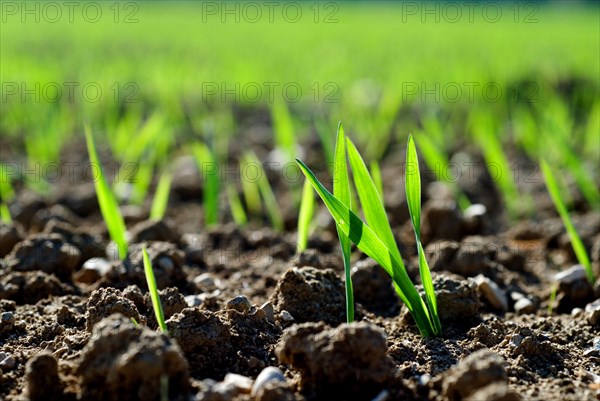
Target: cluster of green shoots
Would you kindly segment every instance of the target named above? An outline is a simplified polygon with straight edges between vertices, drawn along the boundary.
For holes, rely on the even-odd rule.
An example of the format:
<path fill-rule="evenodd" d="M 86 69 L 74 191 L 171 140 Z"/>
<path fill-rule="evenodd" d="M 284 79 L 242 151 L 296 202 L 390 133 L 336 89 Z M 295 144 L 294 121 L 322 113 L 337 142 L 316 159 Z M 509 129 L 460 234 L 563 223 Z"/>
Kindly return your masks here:
<path fill-rule="evenodd" d="M 406 160 L 406 194 L 411 221 L 413 226 L 417 244 L 420 276 L 425 293 L 425 300 L 422 298 L 408 275 L 392 231 L 385 211 L 381 193 L 353 142 L 345 136 L 343 128 L 340 122 L 338 129 L 334 160 L 334 183 L 333 194 L 328 191 L 309 168 L 301 160 L 295 159 L 301 170 L 320 197 L 335 220 L 344 262 L 346 282 L 347 320 L 352 322 L 354 318 L 353 292 L 350 274 L 350 259 L 351 243 L 355 244 L 359 249 L 373 259 L 391 276 L 397 293 L 413 317 L 421 334 L 426 337 L 441 335 L 442 331 L 438 311 L 436 298 L 430 272 L 424 252 L 420 236 L 421 198 L 421 186 L 418 157 L 414 140 L 410 135 L 408 140 Z M 351 202 L 351 189 L 348 171 L 347 158 L 353 174 L 354 184 L 366 222 L 361 219 L 353 210 Z"/>

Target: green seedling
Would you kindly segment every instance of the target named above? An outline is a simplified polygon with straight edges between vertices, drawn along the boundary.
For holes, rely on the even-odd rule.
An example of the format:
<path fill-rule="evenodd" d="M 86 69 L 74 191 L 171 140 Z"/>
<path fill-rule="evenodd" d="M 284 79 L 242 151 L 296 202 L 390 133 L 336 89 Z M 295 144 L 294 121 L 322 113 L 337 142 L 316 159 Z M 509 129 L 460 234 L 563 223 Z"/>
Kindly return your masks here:
<path fill-rule="evenodd" d="M 0 163 L 0 220 L 6 223 L 12 222 L 11 215 L 8 206 L 8 202 L 10 202 L 14 197 L 15 192 L 12 186 L 8 171 L 8 167 L 5 165 Z"/>
<path fill-rule="evenodd" d="M 116 199 L 104 175 L 96 150 L 92 134 L 89 125 L 85 124 L 85 133 L 89 157 L 91 165 L 97 169 L 98 174 L 94 181 L 95 185 L 96 193 L 101 213 L 107 227 L 110 237 L 117 244 L 119 258 L 122 260 L 126 258 L 128 246 L 126 239 L 126 227 Z"/>
<path fill-rule="evenodd" d="M 530 214 L 533 209 L 533 202 L 528 194 L 521 194 L 514 181 L 511 171 L 510 165 L 502 147 L 500 140 L 497 135 L 497 121 L 489 113 L 474 111 L 471 116 L 471 128 L 474 136 L 479 145 L 491 176 L 496 182 L 499 187 L 504 199 L 509 215 L 514 218 L 524 214 Z"/>
<path fill-rule="evenodd" d="M 7 165 L 0 163 L 0 201 L 4 203 L 8 203 L 14 198 L 15 192 L 12 185 L 10 175 L 8 171 L 9 169 Z"/>
<path fill-rule="evenodd" d="M 0 203 L 0 221 L 1 221 L 8 224 L 12 222 L 12 218 L 7 204 L 5 203 Z"/>
<path fill-rule="evenodd" d="M 309 168 L 300 159 L 296 160 L 302 171 L 324 202 L 335 221 L 338 229 L 347 237 L 362 251 L 377 262 L 392 278 L 397 293 L 413 317 L 421 334 L 426 337 L 441 335 L 441 328 L 438 323 L 437 308 L 435 301 L 435 295 L 427 281 L 431 281 L 426 263 L 422 265 L 422 271 L 428 274 L 422 274 L 428 303 L 422 299 L 407 273 L 406 269 L 389 224 L 382 200 L 363 160 L 353 143 L 347 138 L 347 150 L 355 185 L 365 217 L 366 223 L 352 211 L 346 203 L 329 192 L 320 182 Z M 409 190 L 418 189 L 413 178 Z M 413 216 L 417 210 L 413 203 Z M 336 150 L 343 147 L 338 143 Z M 336 154 L 336 162 L 341 159 Z M 419 228 L 415 226 L 415 231 L 418 232 Z M 416 199 L 412 191 L 410 195 Z"/>
<path fill-rule="evenodd" d="M 240 161 L 240 174 L 243 194 L 246 207 L 250 215 L 259 215 L 261 212 L 261 204 L 260 191 L 254 177 L 252 178 L 248 175 L 253 174 L 254 171 L 249 157 L 243 157 Z"/>
<path fill-rule="evenodd" d="M 412 135 L 409 135 L 407 147 L 406 159 L 405 188 L 410 217 L 414 230 L 417 245 L 419 262 L 419 270 L 421 279 L 426 296 L 427 303 L 435 328 L 436 335 L 441 333 L 441 325 L 439 317 L 436 298 L 429 267 L 425 256 L 425 252 L 422 245 L 420 231 L 421 203 L 421 183 L 419 163 L 416 147 Z"/>
<path fill-rule="evenodd" d="M 212 151 L 204 143 L 196 143 L 192 149 L 199 170 L 201 174 L 204 186 L 203 191 L 204 215 L 205 223 L 208 227 L 218 223 L 219 201 L 220 182 L 217 161 Z"/>
<path fill-rule="evenodd" d="M 308 181 L 305 181 L 303 188 L 300 208 L 298 220 L 298 234 L 297 232 L 298 248 L 301 253 L 307 248 L 310 226 L 314 212 L 314 193 L 312 187 Z"/>
<path fill-rule="evenodd" d="M 585 148 L 577 149 L 572 139 L 575 124 L 566 104 L 558 98 L 558 96 L 550 97 L 549 104 L 544 106 L 541 125 L 542 139 L 543 144 L 553 144 L 547 147 L 544 157 L 549 157 L 550 162 L 565 166 L 574 179 L 580 192 L 592 208 L 596 210 L 600 209 L 600 190 L 584 164 L 584 160 L 581 156 Z M 595 138 L 595 145 L 590 148 L 597 148 L 598 139 L 600 139 L 596 131 Z M 580 145 L 584 143 L 583 138 L 577 141 Z M 592 121 L 594 117 L 589 118 Z"/>
<path fill-rule="evenodd" d="M 257 170 L 256 183 L 267 212 L 270 221 L 274 229 L 278 231 L 283 231 L 284 225 L 283 217 L 273 191 L 269 182 L 268 177 L 258 157 L 251 151 L 249 151 L 246 156 L 246 165 L 251 166 Z"/>
<path fill-rule="evenodd" d="M 585 268 L 588 279 L 593 286 L 595 280 L 590 260 L 585 249 L 585 247 L 573 224 L 561 195 L 561 190 L 556 179 L 557 175 L 553 171 L 547 162 L 543 159 L 541 159 L 540 164 L 541 170 L 549 193 L 566 229 L 574 251 L 579 263 Z"/>
<path fill-rule="evenodd" d="M 247 216 L 245 211 L 243 207 L 239 196 L 235 186 L 230 184 L 226 186 L 226 190 L 228 201 L 233 219 L 238 226 L 244 226 L 247 222 Z"/>
<path fill-rule="evenodd" d="M 346 157 L 346 137 L 341 121 L 338 125 L 338 130 L 334 155 L 333 190 L 334 196 L 342 202 L 347 207 L 351 209 L 352 201 Z M 349 323 L 354 321 L 354 304 L 353 287 L 351 275 L 351 240 L 341 227 L 336 223 L 336 228 L 338 235 L 344 265 L 345 281 L 346 302 L 347 322 Z"/>
<path fill-rule="evenodd" d="M 169 171 L 165 170 L 161 175 L 159 179 L 153 201 L 151 207 L 150 215 L 150 219 L 155 220 L 160 220 L 164 217 L 168 203 L 172 177 L 171 173 Z"/>
<path fill-rule="evenodd" d="M 154 274 L 152 265 L 149 257 L 147 251 L 146 247 L 142 247 L 144 271 L 153 307 L 155 314 L 156 320 L 162 332 L 166 334 L 168 333 L 167 327 L 165 322 L 164 315 L 160 299 Z"/>
<path fill-rule="evenodd" d="M 556 282 L 552 287 L 551 289 L 550 296 L 547 308 L 547 312 L 550 316 L 552 314 L 559 286 Z"/>
<path fill-rule="evenodd" d="M 296 143 L 296 138 L 293 121 L 287 105 L 284 101 L 277 101 L 272 104 L 271 110 L 271 114 L 274 130 L 274 137 L 276 146 L 281 149 L 290 160 L 292 160 L 295 151 Z"/>

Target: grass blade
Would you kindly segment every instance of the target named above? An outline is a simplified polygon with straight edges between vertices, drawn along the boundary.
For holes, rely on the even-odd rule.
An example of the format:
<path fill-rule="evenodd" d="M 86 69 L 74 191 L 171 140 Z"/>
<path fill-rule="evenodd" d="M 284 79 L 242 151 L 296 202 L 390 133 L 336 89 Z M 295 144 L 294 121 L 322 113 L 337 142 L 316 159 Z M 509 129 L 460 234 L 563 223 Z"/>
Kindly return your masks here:
<path fill-rule="evenodd" d="M 203 195 L 204 217 L 204 221 L 207 226 L 214 225 L 218 223 L 219 202 L 218 201 L 220 183 L 217 162 L 212 152 L 204 143 L 197 143 L 192 147 L 192 151 L 195 157 L 197 165 L 202 177 L 203 183 Z"/>
<path fill-rule="evenodd" d="M 154 274 L 152 265 L 145 246 L 142 248 L 144 271 L 156 319 L 158 324 L 163 334 L 168 332 L 160 299 Z"/>
<path fill-rule="evenodd" d="M 236 189 L 233 185 L 226 185 L 226 192 L 228 199 L 229 204 L 233 219 L 238 226 L 244 226 L 247 222 L 247 216 L 242 205 L 241 201 Z"/>
<path fill-rule="evenodd" d="M 308 240 L 310 224 L 313 216 L 314 208 L 314 196 L 312 187 L 308 181 L 306 181 L 303 186 L 302 197 L 298 221 L 298 248 L 300 252 L 304 251 L 306 249 Z"/>
<path fill-rule="evenodd" d="M 247 209 L 250 215 L 258 215 L 261 211 L 261 207 L 260 190 L 253 176 L 252 179 L 248 176 L 249 172 L 252 167 L 248 157 L 243 157 L 240 161 L 240 174 L 243 194 Z"/>
<path fill-rule="evenodd" d="M 296 143 L 295 132 L 292 119 L 287 104 L 283 101 L 277 101 L 273 103 L 271 110 L 271 114 L 274 130 L 274 136 L 276 144 L 286 155 L 292 161 Z"/>
<path fill-rule="evenodd" d="M 122 260 L 126 258 L 128 245 L 126 239 L 126 227 L 117 202 L 103 173 L 95 147 L 92 134 L 89 125 L 85 124 L 85 133 L 90 163 L 98 169 L 99 173 L 98 177 L 94 180 L 96 192 L 101 213 L 107 227 L 111 239 L 117 244 L 119 257 Z"/>
<path fill-rule="evenodd" d="M 11 201 L 14 197 L 15 193 L 11 183 L 10 175 L 8 171 L 9 169 L 7 165 L 0 163 L 0 201 L 4 203 Z"/>
<path fill-rule="evenodd" d="M 333 185 L 333 194 L 344 204 L 350 209 L 352 205 L 350 187 L 346 157 L 346 139 L 343 127 L 340 121 L 338 128 L 334 158 Z M 354 305 L 353 288 L 351 276 L 351 241 L 336 223 L 337 231 L 344 264 L 345 280 L 346 300 L 347 322 L 354 322 Z"/>
<path fill-rule="evenodd" d="M 376 186 L 368 171 L 367 167 L 355 146 L 350 139 L 347 139 L 349 160 L 353 173 L 355 187 L 359 197 L 365 217 L 366 221 L 381 238 L 387 247 L 397 260 L 401 260 L 400 252 L 398 250 L 397 245 L 386 214 L 383 203 Z"/>
<path fill-rule="evenodd" d="M 559 214 L 562 220 L 571 241 L 571 245 L 580 264 L 584 266 L 590 283 L 594 284 L 595 280 L 590 260 L 585 249 L 584 245 L 573 224 L 561 195 L 561 191 L 557 182 L 555 179 L 555 175 L 551 168 L 545 160 L 541 158 L 540 165 L 546 184 L 548 191 Z"/>
<path fill-rule="evenodd" d="M 164 171 L 159 180 L 151 207 L 150 219 L 155 220 L 160 220 L 164 217 L 168 203 L 172 177 L 169 171 Z"/>
<path fill-rule="evenodd" d="M 0 221 L 1 221 L 8 224 L 12 222 L 12 218 L 7 204 L 5 203 L 0 203 Z"/>
<path fill-rule="evenodd" d="M 412 224 L 414 229 L 417 241 L 420 242 L 420 230 L 421 208 L 421 182 L 418 158 L 414 141 L 412 135 L 409 134 L 406 154 L 405 185 L 406 197 Z"/>
<path fill-rule="evenodd" d="M 269 182 L 268 177 L 260 161 L 254 153 L 250 151 L 247 155 L 247 164 L 255 167 L 258 169 L 259 175 L 256 183 L 265 205 L 268 216 L 274 229 L 282 232 L 284 228 L 284 221 L 278 204 Z"/>
<path fill-rule="evenodd" d="M 309 168 L 301 160 L 295 159 L 306 177 L 311 183 L 329 210 L 340 230 L 362 251 L 377 262 L 393 279 L 397 293 L 409 310 L 415 321 L 421 334 L 427 337 L 435 335 L 434 328 L 430 320 L 428 312 L 424 302 L 409 278 L 401 258 L 396 257 L 398 251 L 393 252 L 389 250 L 384 242 L 375 234 L 373 230 L 345 205 L 328 191 L 319 181 Z"/>
<path fill-rule="evenodd" d="M 410 217 L 413 225 L 417 244 L 419 261 L 419 270 L 422 283 L 425 291 L 428 308 L 434 324 L 436 334 L 441 334 L 441 325 L 439 318 L 436 298 L 430 271 L 421 241 L 420 232 L 421 210 L 421 182 L 419 164 L 417 152 L 413 136 L 409 135 L 407 147 L 406 158 L 405 187 Z"/>

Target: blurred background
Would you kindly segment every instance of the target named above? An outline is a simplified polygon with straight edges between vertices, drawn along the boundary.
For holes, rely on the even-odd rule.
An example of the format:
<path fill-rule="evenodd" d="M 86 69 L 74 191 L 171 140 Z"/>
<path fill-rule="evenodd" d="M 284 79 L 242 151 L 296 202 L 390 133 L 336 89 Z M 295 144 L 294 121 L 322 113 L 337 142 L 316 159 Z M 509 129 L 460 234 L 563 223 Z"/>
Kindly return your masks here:
<path fill-rule="evenodd" d="M 261 160 L 284 164 L 298 155 L 324 171 L 331 154 L 337 123 L 340 119 L 368 161 L 394 166 L 403 162 L 396 152 L 403 150 L 409 131 L 415 135 L 433 179 L 446 180 L 436 167 L 461 160 L 464 151 L 488 166 L 497 162 L 504 178 L 492 179 L 506 198 L 515 197 L 537 173 L 537 161 L 542 154 L 559 170 L 565 172 L 565 184 L 573 189 L 572 207 L 584 210 L 598 208 L 598 165 L 600 158 L 600 49 L 599 7 L 596 2 L 557 1 L 493 2 L 364 2 L 352 1 L 296 2 L 292 1 L 224 2 L 192 1 L 24 2 L 2 1 L 1 64 L 0 159 L 4 186 L 3 201 L 9 202 L 14 188 L 28 188 L 47 197 L 65 189 L 64 163 L 85 158 L 83 127 L 88 122 L 105 159 L 119 170 L 128 163 L 137 163 L 131 174 L 137 184 L 137 196 L 126 188 L 120 192 L 122 201 L 143 204 L 158 175 L 188 152 L 187 144 L 199 141 L 207 145 L 218 161 L 235 163 L 246 149 L 253 149 Z M 64 167 L 58 181 L 43 169 L 52 162 Z"/>

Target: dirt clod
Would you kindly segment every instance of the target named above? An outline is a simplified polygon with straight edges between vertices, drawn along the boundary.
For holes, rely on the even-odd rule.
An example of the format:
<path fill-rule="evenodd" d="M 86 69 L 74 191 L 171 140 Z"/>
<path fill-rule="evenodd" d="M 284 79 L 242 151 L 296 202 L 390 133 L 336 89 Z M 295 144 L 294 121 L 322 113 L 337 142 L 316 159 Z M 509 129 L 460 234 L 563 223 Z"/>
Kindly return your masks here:
<path fill-rule="evenodd" d="M 464 400 L 469 396 L 473 397 L 475 393 L 489 385 L 499 383 L 505 386 L 507 385 L 507 375 L 504 366 L 504 360 L 497 354 L 487 349 L 482 349 L 470 355 L 459 363 L 457 366 L 453 367 L 444 381 L 443 387 L 444 395 L 451 401 L 459 401 Z"/>
<path fill-rule="evenodd" d="M 86 321 L 86 325 L 88 332 L 92 332 L 95 325 L 103 319 L 115 313 L 119 313 L 129 319 L 134 319 L 140 324 L 146 324 L 146 318 L 140 314 L 134 303 L 129 299 L 124 296 L 122 292 L 113 288 L 101 288 L 92 292 L 87 302 Z"/>
<path fill-rule="evenodd" d="M 16 271 L 42 271 L 49 274 L 53 274 L 57 277 L 67 282 L 71 282 L 71 275 L 78 264 L 80 260 L 81 254 L 77 248 L 65 240 L 61 235 L 55 234 L 35 234 L 16 245 L 7 257 L 9 269 Z"/>
<path fill-rule="evenodd" d="M 168 400 L 184 400 L 189 391 L 188 370 L 187 362 L 178 346 L 169 337 L 146 328 L 137 329 L 127 317 L 115 314 L 101 321 L 95 326 L 91 340 L 84 348 L 78 370 L 82 380 L 82 399 L 93 401 L 152 401 L 160 399 L 161 392 L 168 391 Z"/>
<path fill-rule="evenodd" d="M 436 293 L 440 318 L 443 323 L 449 324 L 450 322 L 454 323 L 469 324 L 478 319 L 479 315 L 480 303 L 475 282 L 471 279 L 465 280 L 460 278 L 460 276 L 453 276 L 445 274 L 435 277 L 434 282 L 434 286 Z"/>
<path fill-rule="evenodd" d="M 2 221 L 0 223 L 0 257 L 5 257 L 13 248 L 17 243 L 23 240 L 24 236 L 21 228 L 15 224 L 8 224 Z"/>
<path fill-rule="evenodd" d="M 63 385 L 58 374 L 58 360 L 49 352 L 42 352 L 32 357 L 27 363 L 26 368 L 26 379 L 27 383 L 26 392 L 27 399 L 31 401 L 59 401 L 64 399 Z"/>
<path fill-rule="evenodd" d="M 345 298 L 343 285 L 337 273 L 330 269 L 320 270 L 312 267 L 290 268 L 278 282 L 272 300 L 276 311 L 288 311 L 297 322 L 323 321 L 329 324 L 336 325 L 344 321 L 345 317 Z"/>
<path fill-rule="evenodd" d="M 337 328 L 330 328 L 322 323 L 307 323 L 293 326 L 285 332 L 277 348 L 277 355 L 280 362 L 289 365 L 300 372 L 300 385 L 304 394 L 311 398 L 318 394 L 319 399 L 343 399 L 351 394 L 353 399 L 369 399 L 377 394 L 394 376 L 394 369 L 386 354 L 386 336 L 380 328 L 364 322 L 339 325 Z"/>

